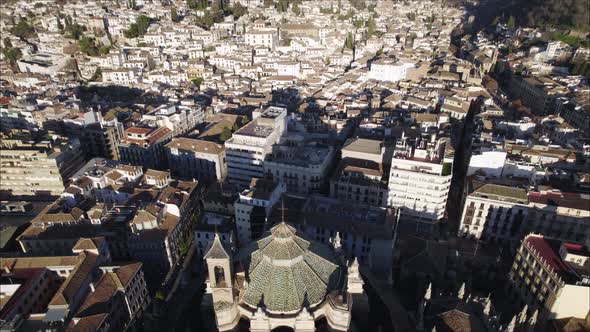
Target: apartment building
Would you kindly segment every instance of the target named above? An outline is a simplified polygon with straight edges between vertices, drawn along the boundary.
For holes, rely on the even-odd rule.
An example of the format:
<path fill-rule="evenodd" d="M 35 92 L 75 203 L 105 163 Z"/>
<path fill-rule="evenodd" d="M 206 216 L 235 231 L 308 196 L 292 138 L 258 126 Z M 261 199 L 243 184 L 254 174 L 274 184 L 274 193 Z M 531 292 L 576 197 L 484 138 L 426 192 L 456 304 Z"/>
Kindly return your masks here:
<path fill-rule="evenodd" d="M 0 192 L 10 195 L 58 195 L 62 193 L 68 180 L 84 163 L 83 153 L 79 141 L 74 139 L 68 140 L 62 137 L 54 138 L 40 134 L 24 131 L 12 131 L 7 135 L 2 135 L 2 141 L 0 145 Z"/>
<path fill-rule="evenodd" d="M 126 135 L 121 141 L 119 148 L 120 161 L 136 165 L 141 165 L 148 168 L 159 169 L 166 169 L 168 164 L 165 146 L 172 138 L 172 131 L 166 127 L 130 127 L 125 130 Z"/>
<path fill-rule="evenodd" d="M 453 159 L 445 151 L 447 142 L 443 139 L 438 139 L 433 135 L 430 139 L 419 137 L 410 139 L 402 135 L 401 139 L 397 141 L 392 160 L 388 186 L 389 190 L 388 205 L 399 208 L 402 222 L 408 224 L 412 224 L 417 232 L 429 232 L 433 230 L 433 226 L 445 217 L 445 209 L 452 176 L 452 165 Z"/>
<path fill-rule="evenodd" d="M 146 308 L 149 302 L 149 296 L 143 274 L 141 263 L 134 263 L 115 267 L 101 267 L 102 273 L 99 279 L 92 285 L 89 293 L 80 306 L 72 320 L 73 330 L 94 330 L 98 327 L 105 326 L 113 330 L 124 330 L 130 327 Z M 96 315 L 105 315 L 100 319 L 96 319 Z"/>
<path fill-rule="evenodd" d="M 285 182 L 288 191 L 298 193 L 319 193 L 324 185 L 329 168 L 335 155 L 333 147 L 315 142 L 304 142 L 302 137 L 286 137 L 283 143 L 272 147 L 272 152 L 267 155 L 263 165 L 264 169 L 264 173 L 278 182 Z"/>
<path fill-rule="evenodd" d="M 286 190 L 286 182 L 277 182 L 267 179 L 263 179 L 253 178 L 250 183 L 249 188 L 242 191 L 234 204 L 235 212 L 235 217 L 239 243 L 242 245 L 259 238 L 267 228 L 267 223 L 272 207 L 277 203 L 281 196 Z"/>
<path fill-rule="evenodd" d="M 496 239 L 514 239 L 520 236 L 520 227 L 527 217 L 528 209 L 528 202 L 527 191 L 524 189 L 513 187 L 491 184 L 483 184 L 467 196 L 463 212 L 459 233 L 460 235 L 467 234 L 477 239 L 489 238 Z"/>
<path fill-rule="evenodd" d="M 515 75 L 514 74 L 509 82 L 508 90 L 511 95 L 522 100 L 525 105 L 531 108 L 534 115 L 546 115 L 552 113 L 555 105 L 555 99 L 568 93 L 568 89 L 560 85 L 554 81 L 546 77 L 526 77 Z"/>
<path fill-rule="evenodd" d="M 201 216 L 199 221 L 194 228 L 194 242 L 196 246 L 196 250 L 199 255 L 204 255 L 206 249 L 215 236 L 216 233 L 222 242 L 227 246 L 225 247 L 235 252 L 237 245 L 237 240 L 235 232 L 235 224 L 232 216 L 224 215 L 211 212 L 204 212 Z"/>
<path fill-rule="evenodd" d="M 375 61 L 370 64 L 369 78 L 377 80 L 382 81 L 396 82 L 401 80 L 406 79 L 409 70 L 415 66 L 415 63 L 409 61 L 393 59 L 384 57 Z"/>
<path fill-rule="evenodd" d="M 84 147 L 85 155 L 87 159 L 98 157 L 115 160 L 119 160 L 119 153 L 118 146 L 124 135 L 124 128 L 122 123 L 118 122 L 116 117 L 105 120 L 100 112 L 91 111 L 85 113 L 77 119 L 63 119 L 64 126 L 68 135 L 79 138 L 82 146 Z"/>
<path fill-rule="evenodd" d="M 196 179 L 200 182 L 205 183 L 209 183 L 213 181 L 221 181 L 226 177 L 227 171 L 225 146 L 217 143 L 198 139 L 176 137 L 164 147 L 166 148 L 171 172 L 176 176 L 183 179 Z"/>
<path fill-rule="evenodd" d="M 277 29 L 271 28 L 255 28 L 257 29 L 252 29 L 246 32 L 244 36 L 245 40 L 245 43 L 251 46 L 261 46 L 273 50 L 277 47 L 279 42 L 278 33 Z"/>
<path fill-rule="evenodd" d="M 279 143 L 281 138 L 286 130 L 286 120 L 287 110 L 283 108 L 271 106 L 263 110 L 257 110 L 253 112 L 253 120 L 233 133 L 232 137 L 225 142 L 228 181 L 246 187 L 252 178 L 260 178 L 264 176 L 264 161 L 267 155 L 272 152 L 272 145 Z"/>
<path fill-rule="evenodd" d="M 515 256 L 509 276 L 508 288 L 510 295 L 528 307 L 531 311 L 538 310 L 541 320 L 571 317 L 585 319 L 590 309 L 590 253 L 586 246 L 567 243 L 545 236 L 534 234 L 528 234 L 523 240 Z"/>
<path fill-rule="evenodd" d="M 583 243 L 590 235 L 590 225 L 587 224 L 587 220 L 590 216 L 590 208 L 587 203 L 590 196 L 584 194 L 563 192 L 550 190 L 530 191 L 521 188 L 504 185 L 479 183 L 475 189 L 467 196 L 459 229 L 459 235 L 466 235 L 474 238 L 502 242 L 518 241 L 523 236 L 531 232 L 535 232 L 573 243 Z"/>
<path fill-rule="evenodd" d="M 336 172 L 330 181 L 330 196 L 342 200 L 360 202 L 371 205 L 378 206 L 386 206 L 388 197 L 387 174 L 383 162 L 385 158 L 385 148 L 381 141 L 358 138 L 353 138 L 345 142 L 341 150 L 342 154 L 342 159 L 338 167 Z"/>

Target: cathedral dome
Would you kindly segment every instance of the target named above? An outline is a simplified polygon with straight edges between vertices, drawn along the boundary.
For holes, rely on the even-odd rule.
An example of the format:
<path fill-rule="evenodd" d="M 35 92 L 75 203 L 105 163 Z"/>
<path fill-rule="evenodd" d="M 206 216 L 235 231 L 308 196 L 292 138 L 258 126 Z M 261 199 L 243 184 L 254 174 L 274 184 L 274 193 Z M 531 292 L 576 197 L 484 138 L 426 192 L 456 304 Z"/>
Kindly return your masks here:
<path fill-rule="evenodd" d="M 324 301 L 327 293 L 338 288 L 341 283 L 341 270 L 329 248 L 322 244 L 308 241 L 297 235 L 294 228 L 284 223 L 280 223 L 272 228 L 269 235 L 251 244 L 248 250 L 250 258 L 248 270 L 249 274 L 249 280 L 242 299 L 244 303 L 254 308 L 260 305 L 265 306 L 266 310 L 272 313 L 290 313 L 299 311 L 303 307 L 312 308 Z"/>

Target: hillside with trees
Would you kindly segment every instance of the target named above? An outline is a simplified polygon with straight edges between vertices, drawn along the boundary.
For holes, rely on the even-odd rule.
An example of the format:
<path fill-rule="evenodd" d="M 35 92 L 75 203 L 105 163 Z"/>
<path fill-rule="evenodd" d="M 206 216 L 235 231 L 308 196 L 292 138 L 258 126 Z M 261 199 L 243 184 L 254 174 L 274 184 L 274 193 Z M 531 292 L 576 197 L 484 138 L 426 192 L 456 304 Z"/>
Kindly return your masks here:
<path fill-rule="evenodd" d="M 473 8 L 480 26 L 490 25 L 495 20 L 502 18 L 506 21 L 513 16 L 516 25 L 566 29 L 570 29 L 585 32 L 590 32 L 590 0 L 486 0 L 482 0 L 480 5 Z"/>

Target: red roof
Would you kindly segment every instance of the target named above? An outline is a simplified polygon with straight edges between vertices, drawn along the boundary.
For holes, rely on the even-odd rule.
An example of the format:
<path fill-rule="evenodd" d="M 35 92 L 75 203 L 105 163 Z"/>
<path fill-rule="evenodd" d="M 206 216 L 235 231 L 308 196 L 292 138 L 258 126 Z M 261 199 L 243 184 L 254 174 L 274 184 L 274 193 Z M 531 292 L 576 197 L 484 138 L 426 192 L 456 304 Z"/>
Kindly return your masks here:
<path fill-rule="evenodd" d="M 544 192 L 529 192 L 529 201 L 536 203 L 559 206 L 576 209 L 590 211 L 590 205 L 587 197 L 583 197 L 581 194 L 577 193 L 568 192 L 552 191 L 548 191 Z"/>
<path fill-rule="evenodd" d="M 129 127 L 131 128 L 127 128 L 126 131 L 127 133 L 138 134 L 147 134 L 151 132 L 152 130 L 151 128 L 137 127 Z"/>
<path fill-rule="evenodd" d="M 566 282 L 570 281 L 574 277 L 575 279 L 575 274 L 569 265 L 563 261 L 559 253 L 561 242 L 553 239 L 547 239 L 540 235 L 530 235 L 525 238 L 525 241 L 529 246 L 537 251 L 536 257 L 542 257 L 555 273 L 556 273 Z"/>
<path fill-rule="evenodd" d="M 9 103 L 11 99 L 10 97 L 0 97 L 0 104 L 3 104 L 4 105 Z"/>

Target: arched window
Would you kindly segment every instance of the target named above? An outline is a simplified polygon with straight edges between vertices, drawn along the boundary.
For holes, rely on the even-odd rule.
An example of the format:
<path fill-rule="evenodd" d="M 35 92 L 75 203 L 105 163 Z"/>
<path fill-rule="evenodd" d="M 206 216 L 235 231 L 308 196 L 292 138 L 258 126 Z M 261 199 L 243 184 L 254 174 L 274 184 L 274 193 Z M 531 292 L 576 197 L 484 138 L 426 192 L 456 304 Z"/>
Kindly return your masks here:
<path fill-rule="evenodd" d="M 215 282 L 216 287 L 226 287 L 226 284 L 224 270 L 222 267 L 217 266 L 214 268 Z"/>

